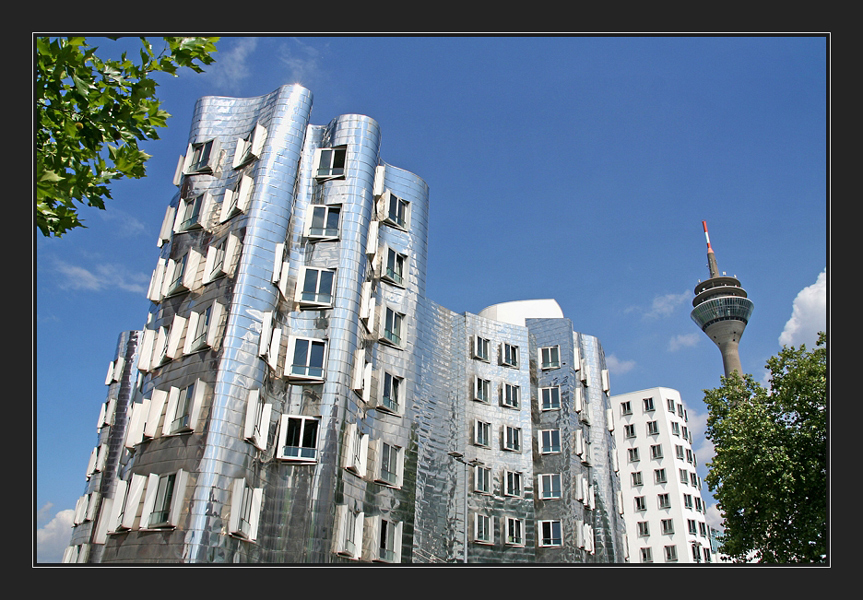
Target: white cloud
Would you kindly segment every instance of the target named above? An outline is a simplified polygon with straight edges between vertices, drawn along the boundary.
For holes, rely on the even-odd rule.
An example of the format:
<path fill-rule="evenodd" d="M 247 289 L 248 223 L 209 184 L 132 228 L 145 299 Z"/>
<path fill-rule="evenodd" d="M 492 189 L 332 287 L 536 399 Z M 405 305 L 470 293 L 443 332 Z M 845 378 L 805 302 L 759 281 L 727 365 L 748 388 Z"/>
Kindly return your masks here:
<path fill-rule="evenodd" d="M 786 324 L 779 338 L 779 344 L 789 346 L 799 346 L 804 343 L 810 349 L 816 346 L 818 331 L 826 331 L 826 310 L 827 276 L 826 269 L 819 274 L 816 282 L 800 291 L 793 302 L 792 316 Z"/>
<path fill-rule="evenodd" d="M 224 39 L 217 44 L 218 51 L 214 55 L 216 62 L 205 69 L 205 75 L 211 79 L 215 85 L 230 91 L 239 91 L 241 82 L 250 76 L 249 59 L 256 49 L 258 42 L 258 38 L 250 37 L 248 38 L 236 38 Z M 231 45 L 225 45 L 229 40 Z"/>
<path fill-rule="evenodd" d="M 709 526 L 720 531 L 724 531 L 724 527 L 722 526 L 723 516 L 719 509 L 717 504 L 712 504 L 707 507 L 705 515 L 705 520 L 708 526 Z"/>
<path fill-rule="evenodd" d="M 86 268 L 69 263 L 53 256 L 51 262 L 52 268 L 59 276 L 56 283 L 61 289 L 68 290 L 100 291 L 112 288 L 116 288 L 135 293 L 144 294 L 147 290 L 149 279 L 145 274 L 137 274 L 129 273 L 127 269 L 121 265 L 109 264 L 100 264 L 91 269 Z"/>
<path fill-rule="evenodd" d="M 278 57 L 289 69 L 289 82 L 296 82 L 308 86 L 313 75 L 319 75 L 320 71 L 320 52 L 314 47 L 296 38 L 291 38 L 290 42 L 281 45 Z"/>
<path fill-rule="evenodd" d="M 674 352 L 682 348 L 686 348 L 695 346 L 701 338 L 701 336 L 697 331 L 692 333 L 679 335 L 674 336 L 669 342 L 668 351 Z"/>
<path fill-rule="evenodd" d="M 36 530 L 36 561 L 40 563 L 49 563 L 60 562 L 71 537 L 74 515 L 73 508 L 60 511 L 42 527 Z M 37 513 L 40 517 L 45 515 L 52 506 L 49 502 Z"/>
<path fill-rule="evenodd" d="M 640 307 L 630 307 L 624 312 L 628 313 L 634 311 L 642 313 L 643 318 L 648 319 L 655 319 L 667 317 L 673 314 L 678 307 L 691 299 L 692 295 L 688 290 L 682 293 L 670 293 L 654 297 L 650 307 L 647 309 Z"/>
<path fill-rule="evenodd" d="M 606 363 L 610 373 L 617 375 L 623 374 L 629 371 L 635 367 L 636 362 L 632 360 L 626 361 L 620 360 L 613 354 L 606 357 Z"/>

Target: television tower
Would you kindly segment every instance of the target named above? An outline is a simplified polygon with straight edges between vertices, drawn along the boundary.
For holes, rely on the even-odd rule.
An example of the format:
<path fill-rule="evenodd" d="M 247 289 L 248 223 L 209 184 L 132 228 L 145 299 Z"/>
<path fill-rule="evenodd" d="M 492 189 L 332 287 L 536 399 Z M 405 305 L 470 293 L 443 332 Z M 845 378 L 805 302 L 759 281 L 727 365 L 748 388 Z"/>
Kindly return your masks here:
<path fill-rule="evenodd" d="M 741 287 L 738 279 L 719 272 L 715 255 L 710 243 L 706 221 L 702 221 L 707 247 L 708 266 L 710 278 L 697 284 L 694 290 L 693 309 L 690 317 L 720 349 L 726 377 L 735 371 L 743 375 L 738 350 L 739 342 L 754 308 L 753 302 L 747 298 L 747 292 Z"/>

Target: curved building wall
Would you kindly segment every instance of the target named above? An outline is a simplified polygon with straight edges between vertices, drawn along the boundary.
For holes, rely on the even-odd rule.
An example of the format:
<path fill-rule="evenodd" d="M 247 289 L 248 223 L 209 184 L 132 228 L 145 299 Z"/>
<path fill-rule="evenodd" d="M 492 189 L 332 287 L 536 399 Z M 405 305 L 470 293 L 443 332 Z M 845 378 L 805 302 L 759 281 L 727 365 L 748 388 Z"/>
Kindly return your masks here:
<path fill-rule="evenodd" d="M 147 296 L 153 302 L 139 341 L 125 429 L 120 436 L 116 500 L 106 516 L 97 560 L 102 562 L 299 563 L 354 562 L 621 562 L 622 524 L 617 516 L 613 447 L 606 421 L 607 375 L 603 351 L 595 338 L 575 333 L 553 300 L 507 303 L 478 315 L 455 313 L 425 298 L 429 223 L 429 188 L 420 177 L 381 161 L 380 126 L 366 115 L 340 115 L 325 125 L 310 125 L 312 93 L 299 86 L 286 86 L 259 98 L 204 97 L 197 103 L 186 154 L 179 158 L 177 188 L 158 238 L 159 256 Z M 564 364 L 552 373 L 538 365 L 540 347 L 557 344 Z M 538 409 L 540 387 L 560 386 L 560 406 L 553 412 Z M 560 474 L 559 497 L 539 497 L 549 473 Z M 559 429 L 561 447 L 547 452 L 543 431 Z"/>

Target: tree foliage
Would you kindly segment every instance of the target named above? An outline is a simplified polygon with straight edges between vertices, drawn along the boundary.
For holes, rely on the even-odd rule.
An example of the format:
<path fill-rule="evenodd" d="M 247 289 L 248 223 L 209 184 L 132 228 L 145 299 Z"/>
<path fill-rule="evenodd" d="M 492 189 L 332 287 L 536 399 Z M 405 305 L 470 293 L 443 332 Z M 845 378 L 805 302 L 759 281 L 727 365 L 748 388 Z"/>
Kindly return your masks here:
<path fill-rule="evenodd" d="M 139 178 L 145 175 L 145 163 L 149 156 L 139 148 L 138 141 L 158 139 L 156 127 L 165 127 L 169 114 L 161 108 L 155 93 L 157 85 L 151 75 L 161 72 L 176 76 L 179 67 L 187 67 L 197 72 L 203 72 L 202 65 L 212 64 L 217 38 L 201 38 L 165 37 L 165 49 L 156 56 L 149 41 L 142 37 L 138 61 L 132 60 L 124 52 L 119 60 L 103 60 L 96 55 L 98 47 L 90 46 L 84 37 L 54 38 L 36 38 L 35 74 L 36 118 L 36 225 L 44 236 L 59 236 L 71 229 L 84 226 L 78 218 L 78 203 L 104 209 L 104 200 L 111 198 L 108 182 L 123 178 Z"/>
<path fill-rule="evenodd" d="M 710 470 L 705 479 L 724 517 L 724 532 L 719 550 L 736 561 L 754 560 L 767 563 L 825 562 L 826 558 L 827 448 L 827 404 L 826 335 L 821 332 L 815 349 L 784 347 L 778 355 L 769 359 L 766 366 L 771 373 L 769 390 L 756 383 L 751 375 L 723 377 L 721 387 L 705 391 L 705 402 L 709 412 L 706 437 L 714 443 L 715 456 L 707 466 Z"/>

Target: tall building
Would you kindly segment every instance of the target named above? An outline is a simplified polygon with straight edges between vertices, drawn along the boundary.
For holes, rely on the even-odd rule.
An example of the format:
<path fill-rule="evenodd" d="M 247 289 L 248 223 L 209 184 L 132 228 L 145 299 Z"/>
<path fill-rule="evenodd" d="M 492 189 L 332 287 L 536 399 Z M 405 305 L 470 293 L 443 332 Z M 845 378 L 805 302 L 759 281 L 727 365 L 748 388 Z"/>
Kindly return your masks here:
<path fill-rule="evenodd" d="M 613 396 L 610 401 L 616 412 L 617 423 L 614 430 L 620 461 L 620 475 L 630 561 L 634 563 L 678 563 L 715 562 L 715 555 L 712 551 L 712 533 L 705 520 L 706 506 L 701 496 L 702 483 L 696 472 L 697 459 L 692 448 L 692 434 L 688 427 L 688 414 L 677 390 L 658 387 Z"/>
<path fill-rule="evenodd" d="M 197 102 L 187 150 L 179 160 L 174 182 L 177 186 L 158 237 L 159 256 L 147 294 L 152 304 L 143 330 L 126 334 L 128 404 L 113 403 L 111 423 L 100 418 L 99 438 L 117 440 L 118 458 L 102 467 L 98 495 L 92 473 L 66 560 L 112 563 L 185 562 L 189 563 L 466 562 L 624 562 L 626 548 L 608 400 L 608 376 L 601 346 L 596 338 L 575 332 L 553 300 L 498 304 L 477 315 L 456 313 L 425 298 L 429 189 L 420 177 L 381 161 L 380 126 L 368 116 L 343 114 L 324 126 L 310 124 L 312 97 L 309 90 L 293 84 L 257 98 L 204 97 Z"/>
<path fill-rule="evenodd" d="M 699 327 L 719 348 L 722 356 L 725 375 L 730 376 L 732 372 L 743 373 L 739 356 L 739 342 L 754 308 L 753 302 L 747 298 L 747 294 L 736 277 L 727 276 L 724 271 L 720 276 L 715 255 L 710 242 L 706 221 L 702 222 L 707 245 L 708 268 L 710 277 L 704 281 L 700 281 L 694 289 L 695 297 L 692 302 L 693 308 L 690 316 Z"/>

